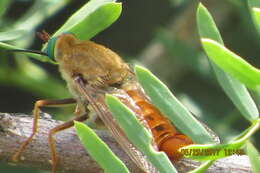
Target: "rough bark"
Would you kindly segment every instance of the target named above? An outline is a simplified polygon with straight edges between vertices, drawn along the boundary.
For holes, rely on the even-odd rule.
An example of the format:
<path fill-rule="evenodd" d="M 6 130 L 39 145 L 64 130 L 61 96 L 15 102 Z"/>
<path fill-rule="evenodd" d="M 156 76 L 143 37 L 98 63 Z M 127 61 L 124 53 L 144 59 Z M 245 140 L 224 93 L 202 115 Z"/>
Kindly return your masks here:
<path fill-rule="evenodd" d="M 39 120 L 39 131 L 37 135 L 22 154 L 20 162 L 13 163 L 10 159 L 20 145 L 31 133 L 32 123 L 32 119 L 30 116 L 23 114 L 18 114 L 0 113 L 0 161 L 13 164 L 47 170 L 51 169 L 49 150 L 47 140 L 48 131 L 62 122 L 56 121 L 49 118 L 43 117 Z M 87 173 L 85 172 L 96 173 L 100 173 L 104 171 L 91 159 L 84 149 L 75 133 L 75 129 L 71 128 L 60 132 L 56 136 L 56 143 L 58 155 L 58 169 L 64 172 Z M 247 156 L 231 156 L 217 161 L 209 168 L 207 172 L 217 173 L 238 172 L 244 173 L 247 172 L 251 172 L 249 160 Z M 136 166 L 115 141 L 106 131 L 96 130 L 97 133 L 123 161 L 132 173 L 141 173 L 142 171 L 138 168 Z M 182 172 L 186 172 L 199 166 L 199 162 L 186 159 L 183 159 L 176 164 L 176 167 Z"/>

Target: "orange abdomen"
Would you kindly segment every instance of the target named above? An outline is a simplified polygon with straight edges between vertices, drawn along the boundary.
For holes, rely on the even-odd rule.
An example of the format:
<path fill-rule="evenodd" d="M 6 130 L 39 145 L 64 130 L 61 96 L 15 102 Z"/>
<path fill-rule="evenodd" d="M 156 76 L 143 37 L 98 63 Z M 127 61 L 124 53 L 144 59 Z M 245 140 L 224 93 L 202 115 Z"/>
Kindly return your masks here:
<path fill-rule="evenodd" d="M 146 99 L 144 97 L 138 90 L 132 89 L 126 91 L 130 97 L 134 100 L 136 104 L 141 110 L 143 118 L 147 123 L 149 127 L 150 128 L 155 142 L 159 150 L 160 151 L 164 151 L 171 160 L 175 161 L 181 158 L 182 157 L 180 153 L 179 154 L 178 149 L 182 147 L 193 143 L 191 139 L 185 135 L 178 133 L 176 129 L 166 117 L 162 115 L 162 113 L 156 108 Z"/>

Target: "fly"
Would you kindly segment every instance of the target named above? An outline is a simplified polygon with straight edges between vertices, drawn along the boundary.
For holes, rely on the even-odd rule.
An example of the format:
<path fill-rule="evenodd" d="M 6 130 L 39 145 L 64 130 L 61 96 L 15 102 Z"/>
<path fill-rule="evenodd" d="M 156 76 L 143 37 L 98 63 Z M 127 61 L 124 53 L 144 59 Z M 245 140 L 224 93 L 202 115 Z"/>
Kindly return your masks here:
<path fill-rule="evenodd" d="M 123 103 L 136 113 L 137 117 L 144 126 L 152 133 L 153 139 L 153 147 L 159 151 L 164 151 L 171 160 L 175 161 L 181 158 L 181 154 L 178 151 L 179 148 L 193 143 L 191 139 L 185 135 L 178 132 L 168 119 L 155 107 L 150 102 L 148 97 L 144 94 L 143 90 L 137 81 L 134 74 L 128 65 L 113 51 L 103 46 L 90 41 L 83 41 L 79 40 L 72 34 L 62 34 L 57 37 L 49 39 L 49 37 L 46 33 L 42 33 L 41 37 L 48 42 L 45 54 L 54 59 L 59 65 L 59 70 L 63 78 L 66 82 L 69 90 L 73 96 L 73 99 L 55 100 L 41 100 L 36 102 L 33 111 L 34 119 L 32 135 L 25 141 L 14 155 L 12 160 L 17 160 L 23 151 L 33 138 L 37 131 L 39 114 L 40 107 L 47 106 L 56 106 L 66 104 L 77 103 L 74 120 L 83 121 L 87 119 L 88 110 L 87 105 L 89 104 L 112 134 L 117 141 L 136 164 L 146 172 L 156 172 L 155 168 L 148 162 L 145 158 L 129 141 L 113 118 L 104 101 L 105 93 L 108 93 L 118 97 Z M 60 131 L 73 126 L 73 119 L 50 130 L 48 137 L 48 141 L 51 152 L 52 164 L 52 173 L 56 171 L 58 162 L 55 147 L 55 142 L 53 135 Z"/>

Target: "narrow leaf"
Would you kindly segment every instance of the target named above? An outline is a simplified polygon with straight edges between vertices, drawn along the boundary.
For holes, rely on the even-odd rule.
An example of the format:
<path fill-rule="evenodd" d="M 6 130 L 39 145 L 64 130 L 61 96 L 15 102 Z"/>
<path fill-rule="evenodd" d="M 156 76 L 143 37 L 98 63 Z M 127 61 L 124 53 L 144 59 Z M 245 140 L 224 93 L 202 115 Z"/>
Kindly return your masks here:
<path fill-rule="evenodd" d="M 109 173 L 121 172 L 124 173 L 129 173 L 128 169 L 127 168 L 124 164 L 109 148 L 95 133 L 93 130 L 83 123 L 77 122 L 75 122 L 75 126 L 77 134 L 85 148 L 93 159 L 104 169 L 104 172 Z"/>
<path fill-rule="evenodd" d="M 206 130 L 200 122 L 192 116 L 192 115 L 185 107 L 170 91 L 161 81 L 154 76 L 151 72 L 144 68 L 139 66 L 135 66 L 135 72 L 137 76 L 139 82 L 144 89 L 146 94 L 151 98 L 152 102 L 164 115 L 168 117 L 177 128 L 183 133 L 192 138 L 194 142 L 203 144 L 208 143 L 214 143 L 214 140 L 210 133 Z"/>
<path fill-rule="evenodd" d="M 87 40 L 91 38 L 95 35 L 103 30 L 109 26 L 115 21 L 117 20 L 121 13 L 122 7 L 121 3 L 117 3 L 112 0 L 91 0 L 70 17 L 67 21 L 54 35 L 55 36 L 56 36 L 64 32 L 69 32 L 74 33 L 77 37 L 79 39 L 83 40 Z"/>
<path fill-rule="evenodd" d="M 248 87 L 253 89 L 257 89 L 260 85 L 260 70 L 252 66 L 240 57 L 223 46 L 217 42 L 213 40 L 207 39 L 202 39 L 202 43 L 205 50 L 209 58 L 216 64 L 226 72 L 228 73 L 243 83 Z"/>
<path fill-rule="evenodd" d="M 226 73 L 221 69 L 217 66 L 215 64 L 211 63 L 212 67 L 215 72 L 217 79 L 219 83 L 225 92 L 232 101 L 236 107 L 242 114 L 247 120 L 252 121 L 259 115 L 256 105 L 250 95 L 246 88 L 243 84 Z M 206 8 L 201 4 L 198 6 L 197 13 L 197 22 L 200 35 L 201 38 L 208 38 L 218 42 L 218 43 L 223 44 L 222 38 L 212 17 Z"/>
<path fill-rule="evenodd" d="M 140 124 L 140 123 L 137 119 L 135 114 L 122 103 L 121 103 L 119 99 L 111 95 L 106 95 L 106 103 L 108 106 L 114 117 L 120 126 L 124 131 L 129 140 L 142 152 L 143 152 L 160 173 L 173 173 L 177 172 L 177 171 L 171 163 L 165 153 L 155 151 L 153 147 L 151 145 L 152 137 L 150 133 L 146 130 L 144 126 Z"/>

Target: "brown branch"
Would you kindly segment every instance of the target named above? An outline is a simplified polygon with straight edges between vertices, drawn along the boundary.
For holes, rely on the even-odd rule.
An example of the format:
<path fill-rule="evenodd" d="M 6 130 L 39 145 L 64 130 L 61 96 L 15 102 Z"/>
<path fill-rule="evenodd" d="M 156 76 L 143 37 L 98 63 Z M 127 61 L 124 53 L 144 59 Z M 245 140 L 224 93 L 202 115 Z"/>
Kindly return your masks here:
<path fill-rule="evenodd" d="M 77 137 L 73 128 L 60 132 L 56 135 L 58 158 L 59 158 L 58 169 L 67 172 L 84 173 L 82 172 L 100 173 L 104 171 L 91 159 L 84 149 Z M 32 118 L 24 114 L 18 114 L 0 113 L 0 162 L 13 163 L 10 159 L 11 157 L 21 144 L 31 133 L 32 122 Z M 49 150 L 47 142 L 47 134 L 50 129 L 61 123 L 60 121 L 56 121 L 45 117 L 44 119 L 40 119 L 39 124 L 40 128 L 38 134 L 23 153 L 22 152 L 21 160 L 14 164 L 46 170 L 50 170 L 51 165 L 50 160 Z M 216 161 L 208 170 L 208 172 L 216 173 L 239 172 L 243 173 L 247 172 L 251 172 L 249 162 L 247 156 L 232 156 Z M 96 130 L 97 134 L 101 137 L 120 158 L 133 173 L 140 173 L 142 172 L 121 149 L 114 139 L 106 132 Z M 183 159 L 176 164 L 177 168 L 182 172 L 186 172 L 199 166 L 201 163 L 186 159 Z"/>

